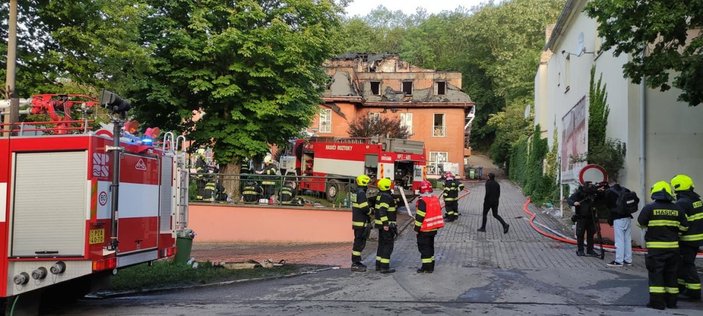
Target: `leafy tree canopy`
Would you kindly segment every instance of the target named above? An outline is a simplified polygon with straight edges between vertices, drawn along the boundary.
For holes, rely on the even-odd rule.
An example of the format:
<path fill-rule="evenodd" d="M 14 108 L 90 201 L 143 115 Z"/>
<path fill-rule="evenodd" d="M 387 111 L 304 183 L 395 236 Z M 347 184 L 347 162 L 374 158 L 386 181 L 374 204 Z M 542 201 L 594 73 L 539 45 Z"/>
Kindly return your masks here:
<path fill-rule="evenodd" d="M 645 82 L 651 87 L 667 91 L 671 86 L 670 71 L 676 71 L 673 86 L 683 90 L 678 99 L 695 106 L 703 102 L 703 33 L 699 32 L 703 24 L 703 1 L 679 1 L 661 0 L 639 1 L 617 0 L 593 0 L 586 7 L 587 14 L 599 22 L 598 33 L 605 39 L 601 50 L 613 49 L 616 56 L 626 52 L 631 58 L 624 66 L 624 74 L 638 84 L 645 77 Z"/>
<path fill-rule="evenodd" d="M 401 126 L 401 122 L 398 118 L 378 117 L 372 117 L 367 114 L 356 119 L 350 124 L 347 132 L 352 137 L 384 137 L 405 139 L 409 138 L 410 134 L 405 126 Z"/>

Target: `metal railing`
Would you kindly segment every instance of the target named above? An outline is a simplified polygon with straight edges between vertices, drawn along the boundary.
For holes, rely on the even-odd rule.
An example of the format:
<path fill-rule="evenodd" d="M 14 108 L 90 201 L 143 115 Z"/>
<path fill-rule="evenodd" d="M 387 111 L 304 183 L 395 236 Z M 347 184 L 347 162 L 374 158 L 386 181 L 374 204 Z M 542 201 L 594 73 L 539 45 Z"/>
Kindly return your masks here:
<path fill-rule="evenodd" d="M 350 195 L 355 186 L 352 178 L 331 178 L 315 176 L 275 175 L 243 174 L 239 175 L 215 173 L 190 173 L 189 193 L 190 201 L 198 203 L 211 203 L 256 206 L 267 206 L 314 207 L 351 208 Z"/>

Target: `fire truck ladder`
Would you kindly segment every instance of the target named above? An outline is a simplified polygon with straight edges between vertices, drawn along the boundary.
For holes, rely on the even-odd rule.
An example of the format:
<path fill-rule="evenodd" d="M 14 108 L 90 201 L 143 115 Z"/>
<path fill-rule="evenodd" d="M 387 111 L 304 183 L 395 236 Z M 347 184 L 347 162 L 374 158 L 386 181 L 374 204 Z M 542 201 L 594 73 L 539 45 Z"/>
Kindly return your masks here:
<path fill-rule="evenodd" d="M 173 132 L 166 132 L 164 137 L 162 150 L 172 157 L 172 187 L 177 189 L 172 191 L 172 211 L 174 231 L 179 231 L 187 228 L 189 185 L 189 171 L 187 168 L 187 158 L 185 152 L 181 148 L 187 139 L 183 136 L 174 137 Z"/>

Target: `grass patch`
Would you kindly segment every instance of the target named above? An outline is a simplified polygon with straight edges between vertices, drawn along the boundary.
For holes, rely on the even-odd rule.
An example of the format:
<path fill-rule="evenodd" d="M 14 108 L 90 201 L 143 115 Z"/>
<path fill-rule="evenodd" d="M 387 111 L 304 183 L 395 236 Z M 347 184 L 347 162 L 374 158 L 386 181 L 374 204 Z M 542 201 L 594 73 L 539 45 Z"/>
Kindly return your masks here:
<path fill-rule="evenodd" d="M 109 290 L 116 291 L 120 291 L 163 288 L 178 286 L 194 285 L 225 281 L 245 279 L 282 276 L 299 271 L 299 267 L 294 265 L 285 265 L 280 267 L 233 270 L 213 266 L 210 262 L 200 263 L 197 269 L 193 269 L 191 266 L 183 264 L 174 264 L 169 261 L 164 260 L 154 262 L 152 266 L 146 264 L 141 264 L 119 270 L 118 274 L 112 278 Z"/>

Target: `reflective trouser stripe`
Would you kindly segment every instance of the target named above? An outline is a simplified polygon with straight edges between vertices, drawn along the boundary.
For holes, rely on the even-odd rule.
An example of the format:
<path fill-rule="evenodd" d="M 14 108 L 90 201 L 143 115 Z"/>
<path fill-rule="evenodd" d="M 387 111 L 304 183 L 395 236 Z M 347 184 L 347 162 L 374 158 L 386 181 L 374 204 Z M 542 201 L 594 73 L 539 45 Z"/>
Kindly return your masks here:
<path fill-rule="evenodd" d="M 679 291 L 678 287 L 667 287 L 665 288 L 667 293 L 672 294 L 678 294 L 679 292 Z"/>
<path fill-rule="evenodd" d="M 699 283 L 686 283 L 686 288 L 692 290 L 701 290 L 701 284 Z"/>
<path fill-rule="evenodd" d="M 366 226 L 366 222 L 363 222 L 353 221 L 353 226 L 356 227 L 364 227 Z"/>
<path fill-rule="evenodd" d="M 382 263 L 390 263 L 390 259 L 385 258 L 381 258 L 380 261 Z"/>
<path fill-rule="evenodd" d="M 703 240 L 703 233 L 700 234 L 686 235 L 681 236 L 680 239 L 682 241 L 699 241 Z"/>
<path fill-rule="evenodd" d="M 665 287 L 661 286 L 650 286 L 649 289 L 649 293 L 661 294 L 666 293 Z"/>
<path fill-rule="evenodd" d="M 455 201 L 458 199 L 454 198 L 444 198 L 445 203 L 446 202 L 450 202 Z"/>
<path fill-rule="evenodd" d="M 355 256 L 361 256 L 361 252 L 359 251 L 352 251 L 352 255 Z"/>
<path fill-rule="evenodd" d="M 430 263 L 434 260 L 431 258 L 421 258 L 421 262 L 424 263 Z"/>
<path fill-rule="evenodd" d="M 678 241 L 668 242 L 661 242 L 653 241 L 651 242 L 646 242 L 646 248 L 678 248 Z"/>
<path fill-rule="evenodd" d="M 376 256 L 376 261 L 380 261 L 379 262 L 383 259 L 379 256 Z"/>

